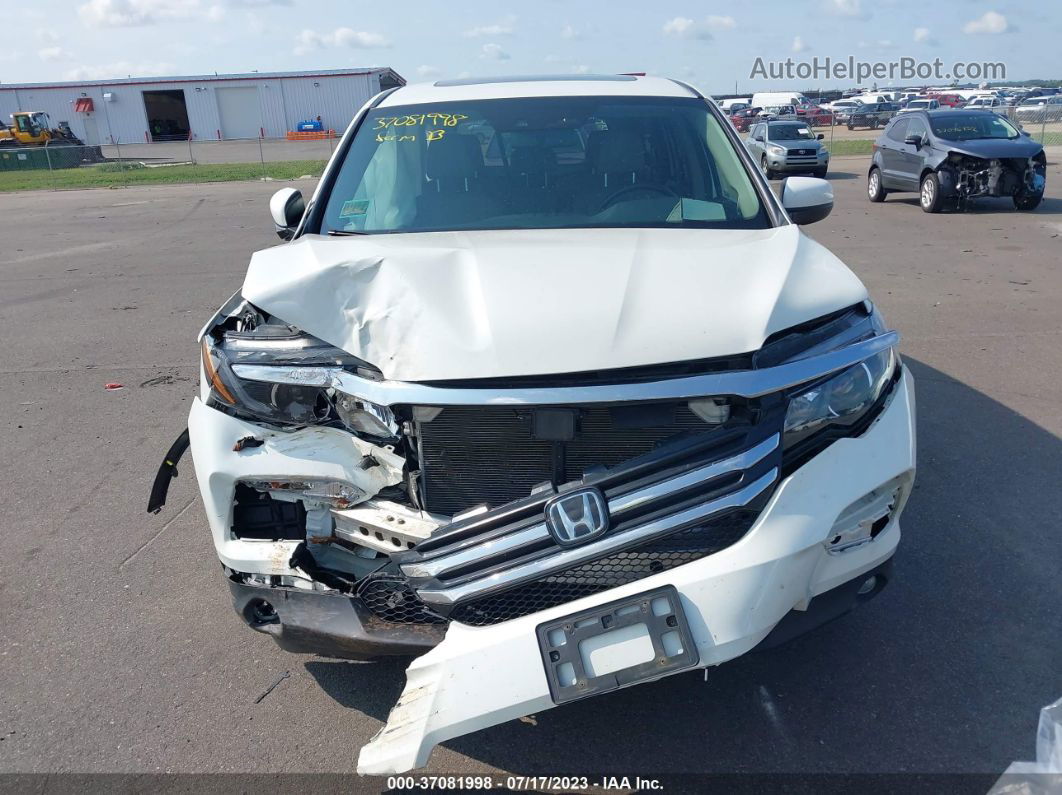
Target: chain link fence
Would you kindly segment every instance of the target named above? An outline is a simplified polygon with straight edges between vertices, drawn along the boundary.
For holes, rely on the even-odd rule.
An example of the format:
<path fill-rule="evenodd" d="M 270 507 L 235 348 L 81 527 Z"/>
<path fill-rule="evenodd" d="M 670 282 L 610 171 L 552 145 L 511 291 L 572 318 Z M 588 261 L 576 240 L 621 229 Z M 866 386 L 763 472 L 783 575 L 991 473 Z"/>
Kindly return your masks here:
<path fill-rule="evenodd" d="M 282 180 L 319 176 L 338 143 L 338 138 L 323 134 L 318 137 L 296 139 L 244 139 L 217 141 L 199 140 L 124 143 L 120 141 L 99 146 L 75 146 L 54 140 L 43 146 L 0 146 L 0 190 L 56 189 L 94 187 L 116 187 L 142 184 L 197 183 L 253 179 Z"/>
<path fill-rule="evenodd" d="M 0 191 L 13 190 L 113 187 L 148 184 L 199 183 L 240 180 L 286 180 L 319 176 L 338 143 L 337 137 L 325 133 L 314 136 L 278 139 L 258 138 L 219 141 L 207 140 L 113 143 L 97 146 L 71 146 L 55 141 L 46 146 L 0 146 Z M 822 107 L 771 116 L 807 121 L 833 156 L 870 156 L 873 142 L 897 110 L 844 109 L 836 112 Z M 1049 156 L 1062 157 L 1062 101 L 1039 104 L 989 108 L 1012 121 L 1047 147 Z M 745 110 L 729 116 L 742 137 L 762 118 Z"/>
<path fill-rule="evenodd" d="M 823 134 L 823 142 L 832 155 L 858 155 L 871 153 L 871 144 L 879 135 L 890 119 L 898 113 L 899 109 L 875 110 L 864 108 L 848 108 L 838 111 L 822 108 L 818 109 L 799 109 L 792 113 L 770 114 L 766 116 L 740 111 L 730 117 L 739 133 L 747 134 L 753 125 L 768 118 L 806 121 L 818 134 Z M 1062 101 L 1035 106 L 1023 105 L 985 108 L 1005 117 L 1046 147 L 1062 147 Z M 1062 156 L 1061 150 L 1055 155 Z"/>

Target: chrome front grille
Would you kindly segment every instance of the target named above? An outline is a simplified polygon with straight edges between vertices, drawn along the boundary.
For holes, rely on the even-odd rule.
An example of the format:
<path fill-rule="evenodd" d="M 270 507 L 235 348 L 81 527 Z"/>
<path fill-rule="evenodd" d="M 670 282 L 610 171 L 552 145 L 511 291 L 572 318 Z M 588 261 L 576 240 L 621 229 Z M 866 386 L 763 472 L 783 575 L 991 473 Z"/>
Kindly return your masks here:
<path fill-rule="evenodd" d="M 735 512 L 747 512 L 760 504 L 778 479 L 781 451 L 777 427 L 781 418 L 772 416 L 751 427 L 715 432 L 676 442 L 602 473 L 591 475 L 556 490 L 549 487 L 503 507 L 458 520 L 408 552 L 396 556 L 403 574 L 423 602 L 443 612 L 505 591 L 558 575 L 712 522 Z M 599 488 L 606 497 L 612 525 L 607 535 L 577 546 L 558 546 L 544 522 L 544 506 L 555 494 L 587 486 Z M 639 576 L 653 574 L 651 567 Z"/>

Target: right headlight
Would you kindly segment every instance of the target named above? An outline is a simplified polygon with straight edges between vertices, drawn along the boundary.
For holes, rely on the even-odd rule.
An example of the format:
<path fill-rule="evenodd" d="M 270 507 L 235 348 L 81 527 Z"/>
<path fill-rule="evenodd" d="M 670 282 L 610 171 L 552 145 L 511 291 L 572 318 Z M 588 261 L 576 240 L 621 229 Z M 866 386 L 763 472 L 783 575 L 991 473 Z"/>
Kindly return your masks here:
<path fill-rule="evenodd" d="M 337 425 L 357 433 L 379 438 L 397 437 L 398 426 L 390 409 L 340 392 L 325 384 L 328 372 L 337 368 L 364 373 L 368 365 L 344 351 L 292 327 L 281 324 L 263 324 L 248 333 L 226 330 L 205 334 L 202 340 L 203 371 L 214 405 L 244 418 L 280 426 Z M 279 368 L 293 369 L 305 383 L 294 383 L 269 376 L 272 371 L 280 372 Z M 250 370 L 252 377 L 241 377 L 241 372 Z"/>
<path fill-rule="evenodd" d="M 898 360 L 893 348 L 889 348 L 790 398 L 784 425 L 784 446 L 789 447 L 829 426 L 849 427 L 859 422 L 879 399 L 892 379 Z"/>

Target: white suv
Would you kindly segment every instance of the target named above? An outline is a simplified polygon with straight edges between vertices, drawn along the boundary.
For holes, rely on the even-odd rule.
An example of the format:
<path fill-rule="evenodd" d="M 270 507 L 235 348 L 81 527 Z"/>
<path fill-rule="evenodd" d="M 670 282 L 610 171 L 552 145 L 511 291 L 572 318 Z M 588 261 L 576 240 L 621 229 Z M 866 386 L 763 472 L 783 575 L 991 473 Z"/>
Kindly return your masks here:
<path fill-rule="evenodd" d="M 357 113 L 309 202 L 285 188 L 270 203 L 284 245 L 254 253 L 244 285 L 202 330 L 202 389 L 191 410 L 187 431 L 165 458 L 149 507 L 157 511 L 188 437 L 215 547 L 241 618 L 288 650 L 354 658 L 414 654 L 407 685 L 385 728 L 360 752 L 359 771 L 382 775 L 423 765 L 437 742 L 512 718 L 692 668 L 714 666 L 822 623 L 877 594 L 886 583 L 915 469 L 913 380 L 896 355 L 898 333 L 888 330 L 857 276 L 797 226 L 826 217 L 834 198 L 826 181 L 792 176 L 776 197 L 718 108 L 688 85 L 656 77 L 575 77 L 416 84 L 380 94 Z"/>

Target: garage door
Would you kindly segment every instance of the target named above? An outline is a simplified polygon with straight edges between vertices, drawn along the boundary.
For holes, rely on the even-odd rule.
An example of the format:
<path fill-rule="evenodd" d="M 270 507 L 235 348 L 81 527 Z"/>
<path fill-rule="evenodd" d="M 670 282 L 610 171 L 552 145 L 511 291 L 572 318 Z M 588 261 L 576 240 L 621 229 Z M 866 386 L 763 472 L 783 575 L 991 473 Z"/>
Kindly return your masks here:
<path fill-rule="evenodd" d="M 257 86 L 239 87 L 217 88 L 216 93 L 222 134 L 224 139 L 259 138 L 262 123 Z"/>

